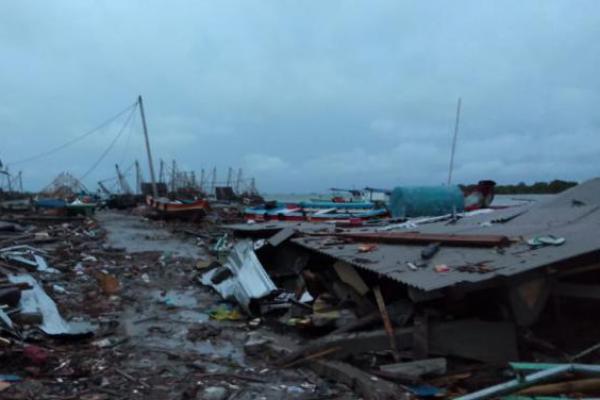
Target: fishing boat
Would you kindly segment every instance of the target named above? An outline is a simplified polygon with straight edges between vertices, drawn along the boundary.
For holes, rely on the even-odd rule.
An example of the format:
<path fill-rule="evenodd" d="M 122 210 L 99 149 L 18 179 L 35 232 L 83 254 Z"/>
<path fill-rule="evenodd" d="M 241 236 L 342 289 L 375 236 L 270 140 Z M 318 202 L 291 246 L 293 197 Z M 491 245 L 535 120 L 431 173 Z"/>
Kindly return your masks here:
<path fill-rule="evenodd" d="M 322 201 L 331 201 L 337 203 L 359 203 L 379 201 L 386 202 L 389 198 L 390 191 L 385 189 L 367 188 L 362 190 L 356 189 L 332 188 L 328 189 L 333 193 L 327 198 L 311 198 L 311 201 L 321 202 Z"/>
<path fill-rule="evenodd" d="M 465 198 L 464 203 L 464 207 L 466 211 L 471 211 L 486 208 L 502 208 L 500 207 L 493 207 L 492 203 L 495 196 L 495 182 L 491 180 L 482 180 L 475 185 L 463 188 L 463 193 Z"/>
<path fill-rule="evenodd" d="M 78 199 L 75 199 L 74 201 L 66 205 L 66 214 L 69 216 L 79 216 L 77 215 L 88 216 L 94 214 L 97 205 L 89 200 L 85 202 Z"/>
<path fill-rule="evenodd" d="M 204 217 L 209 209 L 209 203 L 206 199 L 188 200 L 176 200 L 172 201 L 167 198 L 159 198 L 155 199 L 151 196 L 146 197 L 146 203 L 158 213 L 162 217 L 166 219 L 183 219 L 191 221 L 195 221 Z"/>
<path fill-rule="evenodd" d="M 48 213 L 57 215 L 74 216 L 82 215 L 83 216 L 91 216 L 95 211 L 97 204 L 87 197 L 83 197 L 83 201 L 77 198 L 71 202 L 58 198 L 49 198 L 39 199 L 34 202 L 35 209 L 44 209 Z"/>
<path fill-rule="evenodd" d="M 375 207 L 375 204 L 370 202 L 350 202 L 316 201 L 312 200 L 295 203 L 276 202 L 278 201 L 268 202 L 260 206 L 245 208 L 244 215 L 247 220 L 262 221 L 274 220 L 295 221 L 313 221 L 317 222 L 334 221 L 355 219 L 366 220 L 384 217 L 388 215 L 387 209 Z"/>

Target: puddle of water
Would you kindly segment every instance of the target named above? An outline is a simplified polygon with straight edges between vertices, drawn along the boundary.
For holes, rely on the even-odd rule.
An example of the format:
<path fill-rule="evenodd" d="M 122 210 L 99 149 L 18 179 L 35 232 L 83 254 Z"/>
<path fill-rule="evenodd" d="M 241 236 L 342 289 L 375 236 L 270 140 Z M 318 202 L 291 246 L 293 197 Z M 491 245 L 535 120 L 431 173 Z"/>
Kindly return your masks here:
<path fill-rule="evenodd" d="M 216 323 L 209 320 L 209 315 L 199 310 L 203 306 L 198 303 L 197 291 L 192 289 L 184 290 L 169 290 L 165 293 L 157 289 L 149 291 L 143 303 L 143 309 L 140 313 L 140 305 L 133 305 L 122 312 L 121 325 L 131 342 L 142 347 L 165 349 L 175 352 L 190 352 L 216 360 L 227 360 L 226 365 L 230 362 L 241 366 L 245 365 L 243 346 L 239 343 L 234 343 L 230 340 L 219 336 L 208 340 L 191 341 L 187 338 L 188 328 L 194 324 L 203 323 Z"/>
<path fill-rule="evenodd" d="M 106 243 L 113 247 L 124 247 L 129 253 L 155 251 L 168 252 L 180 257 L 197 258 L 203 253 L 195 244 L 175 238 L 168 230 L 153 225 L 137 216 L 125 215 L 107 211 L 97 213 L 96 217 L 101 224 L 108 232 Z"/>

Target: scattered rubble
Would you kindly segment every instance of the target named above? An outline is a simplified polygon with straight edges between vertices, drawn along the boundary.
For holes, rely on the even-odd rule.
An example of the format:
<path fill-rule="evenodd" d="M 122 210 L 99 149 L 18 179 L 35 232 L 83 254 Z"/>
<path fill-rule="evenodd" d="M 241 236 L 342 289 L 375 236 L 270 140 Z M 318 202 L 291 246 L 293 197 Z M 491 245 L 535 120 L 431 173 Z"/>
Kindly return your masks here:
<path fill-rule="evenodd" d="M 8 209 L 0 222 L 0 397 L 12 399 L 255 399 L 303 399 L 328 398 L 401 399 L 436 397 L 468 399 L 521 398 L 540 396 L 600 396 L 598 326 L 595 320 L 595 303 L 600 297 L 597 271 L 600 242 L 594 231 L 600 219 L 600 180 L 592 180 L 544 202 L 494 211 L 407 220 L 389 219 L 370 224 L 349 224 L 283 221 L 245 222 L 226 207 L 213 206 L 203 221 L 153 219 L 151 209 L 96 211 L 94 215 L 49 215 Z"/>

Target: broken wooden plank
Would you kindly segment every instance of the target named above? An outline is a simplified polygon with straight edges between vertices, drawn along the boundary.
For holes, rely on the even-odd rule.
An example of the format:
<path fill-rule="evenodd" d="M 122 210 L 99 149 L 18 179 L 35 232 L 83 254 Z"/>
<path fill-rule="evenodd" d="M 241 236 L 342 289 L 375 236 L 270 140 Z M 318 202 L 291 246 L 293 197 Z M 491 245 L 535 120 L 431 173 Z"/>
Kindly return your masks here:
<path fill-rule="evenodd" d="M 445 356 L 454 356 L 472 360 L 493 363 L 503 363 L 518 359 L 516 333 L 514 324 L 507 322 L 490 322 L 471 319 L 445 322 L 429 323 L 427 341 L 428 355 Z M 278 360 L 278 365 L 284 365 L 311 354 L 315 354 L 336 347 L 342 348 L 329 356 L 333 359 L 343 359 L 351 355 L 371 352 L 386 351 L 390 348 L 389 336 L 385 330 L 380 329 L 366 332 L 346 333 L 326 336 L 320 339 L 315 340 Z M 414 328 L 409 328 L 395 329 L 394 335 L 397 351 L 412 349 L 414 344 Z"/>
<path fill-rule="evenodd" d="M 447 369 L 447 360 L 444 358 L 433 358 L 429 359 L 419 360 L 408 362 L 389 364 L 380 366 L 380 370 L 389 374 L 389 376 L 393 376 L 397 375 L 402 378 L 406 378 L 407 377 L 414 380 L 426 375 L 441 375 L 446 373 Z"/>
<path fill-rule="evenodd" d="M 296 234 L 296 230 L 294 228 L 290 227 L 286 227 L 281 230 L 269 238 L 267 241 L 272 247 L 276 247 L 285 242 L 291 238 Z"/>
<path fill-rule="evenodd" d="M 412 302 L 404 300 L 399 300 L 387 306 L 387 309 L 393 323 L 397 327 L 404 327 L 408 321 L 412 316 L 414 312 L 414 306 Z M 372 311 L 356 320 L 331 332 L 330 335 L 332 335 L 359 330 L 370 325 L 381 321 L 381 317 L 379 311 Z"/>
<path fill-rule="evenodd" d="M 378 378 L 351 365 L 343 362 L 335 361 L 324 361 L 320 360 L 311 362 L 308 365 L 314 372 L 323 377 L 337 381 L 348 386 L 360 396 L 366 400 L 389 400 L 403 398 L 403 392 L 402 387 L 391 382 Z"/>
<path fill-rule="evenodd" d="M 389 338 L 385 330 L 373 330 L 375 331 L 352 333 L 347 333 L 335 335 L 329 335 L 317 340 L 313 341 L 307 345 L 279 359 L 278 365 L 284 365 L 310 354 L 315 354 L 330 348 L 338 347 L 342 348 L 331 355 L 337 359 L 342 359 L 350 355 L 374 351 L 384 351 L 389 349 Z M 409 328 L 395 330 L 395 335 L 396 345 L 398 349 L 407 349 L 411 347 L 412 343 L 412 334 L 413 330 Z"/>
<path fill-rule="evenodd" d="M 287 364 L 282 366 L 282 368 L 288 368 L 294 365 L 296 365 L 310 360 L 314 360 L 320 358 L 338 351 L 342 348 L 340 347 L 335 347 L 321 351 L 320 352 L 308 355 L 300 359 L 298 359 Z"/>
<path fill-rule="evenodd" d="M 341 280 L 345 283 L 349 285 L 353 288 L 362 296 L 366 295 L 369 291 L 369 288 L 354 267 L 348 263 L 342 261 L 338 261 L 334 263 L 333 267 Z"/>
<path fill-rule="evenodd" d="M 397 362 L 399 359 L 398 350 L 396 344 L 394 330 L 392 323 L 389 316 L 381 290 L 379 286 L 375 286 L 373 289 L 378 307 L 384 324 L 384 328 L 389 337 L 390 345 L 394 358 Z"/>
<path fill-rule="evenodd" d="M 350 332 L 357 330 L 375 323 L 381 320 L 380 313 L 376 311 L 357 319 L 354 321 L 331 332 L 330 334 L 335 335 L 343 333 Z"/>

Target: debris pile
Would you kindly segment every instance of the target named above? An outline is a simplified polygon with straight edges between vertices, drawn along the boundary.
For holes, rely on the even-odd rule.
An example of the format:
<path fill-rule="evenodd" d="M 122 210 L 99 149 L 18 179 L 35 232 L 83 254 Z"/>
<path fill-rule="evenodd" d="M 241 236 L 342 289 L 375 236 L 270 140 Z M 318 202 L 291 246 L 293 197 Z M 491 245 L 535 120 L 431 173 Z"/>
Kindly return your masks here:
<path fill-rule="evenodd" d="M 198 221 L 195 202 L 174 209 L 180 218 L 148 219 L 149 206 L 117 211 L 100 210 L 93 216 L 48 215 L 33 212 L 2 214 L 0 227 L 0 397 L 66 399 L 158 398 L 165 399 L 287 398 L 300 399 L 327 398 L 402 399 L 436 397 L 471 399 L 504 398 L 533 398 L 541 396 L 599 397 L 600 326 L 595 319 L 596 302 L 600 299 L 600 240 L 595 233 L 600 221 L 600 180 L 592 180 L 545 201 L 497 210 L 478 210 L 444 215 L 381 219 L 374 221 L 241 221 L 242 204 L 212 202 Z"/>
<path fill-rule="evenodd" d="M 464 395 L 489 383 L 501 382 L 504 373 L 521 373 L 519 368 L 505 369 L 509 362 L 523 360 L 561 363 L 572 359 L 565 355 L 595 343 L 599 329 L 591 329 L 578 318 L 598 298 L 598 258 L 600 254 L 600 239 L 594 234 L 600 221 L 600 179 L 594 179 L 544 202 L 489 212 L 485 211 L 354 227 L 333 224 L 273 221 L 227 225 L 232 232 L 218 241 L 218 249 L 229 249 L 229 257 L 202 275 L 199 281 L 212 287 L 227 300 L 235 301 L 248 315 L 279 323 L 280 329 L 294 330 L 304 337 L 298 346 L 274 349 L 273 361 L 282 367 L 305 366 L 330 378 L 350 382 L 353 389 L 366 398 L 397 398 L 398 391 L 420 397 Z M 536 367 L 554 377 L 556 371 L 571 373 L 586 371 L 585 367 L 554 368 Z M 549 390 L 546 394 L 577 394 L 582 386 L 556 385 L 562 388 Z M 588 332 L 574 341 L 560 326 L 565 324 Z M 543 390 L 523 393 L 544 394 Z"/>

